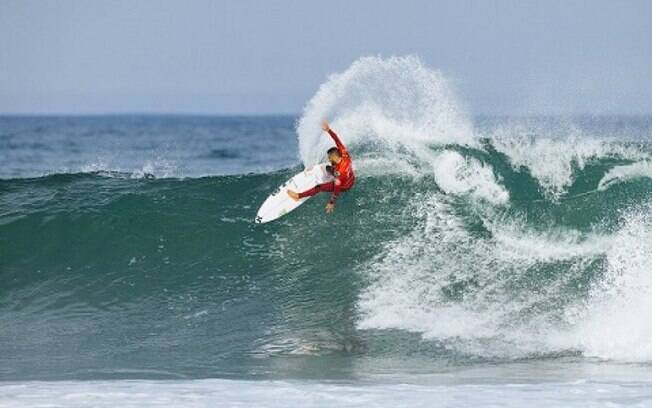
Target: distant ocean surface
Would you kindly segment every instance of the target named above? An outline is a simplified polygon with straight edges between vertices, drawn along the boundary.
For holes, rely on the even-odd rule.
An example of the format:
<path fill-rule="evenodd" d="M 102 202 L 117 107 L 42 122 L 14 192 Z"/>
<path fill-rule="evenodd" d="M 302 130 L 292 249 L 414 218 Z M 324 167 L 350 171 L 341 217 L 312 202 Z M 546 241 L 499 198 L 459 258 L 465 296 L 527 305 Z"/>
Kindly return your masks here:
<path fill-rule="evenodd" d="M 308 103 L 302 115 L 245 117 L 174 115 L 0 116 L 0 407 L 41 406 L 301 406 L 436 406 L 457 407 L 480 406 L 652 406 L 652 131 L 652 116 L 476 117 L 462 110 L 444 77 L 411 58 L 367 58 L 328 80 Z M 334 215 L 324 215 L 325 197 L 317 197 L 275 223 L 254 225 L 255 210 L 272 190 L 303 167 L 321 161 L 331 141 L 318 128 L 325 117 L 351 149 L 358 178 L 355 187 L 339 199 Z"/>

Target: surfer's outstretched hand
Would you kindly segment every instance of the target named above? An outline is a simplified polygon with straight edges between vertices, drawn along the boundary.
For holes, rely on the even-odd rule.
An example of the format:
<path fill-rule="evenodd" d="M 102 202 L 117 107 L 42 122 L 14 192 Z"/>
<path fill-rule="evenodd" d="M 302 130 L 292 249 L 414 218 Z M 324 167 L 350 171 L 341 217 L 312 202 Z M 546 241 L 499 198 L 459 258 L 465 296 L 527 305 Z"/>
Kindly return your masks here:
<path fill-rule="evenodd" d="M 322 126 L 323 131 L 328 132 L 330 128 L 328 123 L 325 119 L 322 123 L 321 128 Z"/>
<path fill-rule="evenodd" d="M 325 210 L 328 215 L 334 211 L 334 204 L 332 203 L 328 203 L 326 206 Z"/>
<path fill-rule="evenodd" d="M 287 190 L 287 194 L 295 201 L 298 201 L 300 198 L 298 193 L 291 190 Z"/>

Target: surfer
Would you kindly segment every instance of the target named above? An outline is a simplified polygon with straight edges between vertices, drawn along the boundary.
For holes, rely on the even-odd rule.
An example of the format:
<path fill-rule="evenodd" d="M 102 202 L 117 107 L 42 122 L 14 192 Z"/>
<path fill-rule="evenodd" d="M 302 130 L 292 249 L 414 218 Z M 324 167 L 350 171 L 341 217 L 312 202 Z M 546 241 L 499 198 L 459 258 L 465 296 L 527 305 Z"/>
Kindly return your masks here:
<path fill-rule="evenodd" d="M 302 198 L 309 197 L 322 192 L 332 192 L 331 196 L 326 206 L 326 213 L 333 213 L 335 202 L 341 192 L 349 190 L 353 186 L 355 179 L 352 167 L 352 161 L 348 151 L 335 132 L 330 128 L 328 123 L 325 120 L 322 124 L 322 129 L 329 134 L 337 146 L 327 150 L 327 157 L 331 164 L 327 169 L 334 177 L 334 180 L 316 186 L 306 191 L 298 193 L 288 189 L 288 195 L 296 201 Z"/>

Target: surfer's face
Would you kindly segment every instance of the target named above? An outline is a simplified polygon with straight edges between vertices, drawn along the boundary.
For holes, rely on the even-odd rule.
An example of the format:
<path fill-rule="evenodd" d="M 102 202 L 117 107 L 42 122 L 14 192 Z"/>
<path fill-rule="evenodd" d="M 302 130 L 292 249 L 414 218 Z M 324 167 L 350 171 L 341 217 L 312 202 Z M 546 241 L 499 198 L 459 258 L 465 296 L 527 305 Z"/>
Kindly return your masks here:
<path fill-rule="evenodd" d="M 328 160 L 333 164 L 337 164 L 341 161 L 341 157 L 338 155 L 334 153 L 330 154 L 328 154 Z"/>

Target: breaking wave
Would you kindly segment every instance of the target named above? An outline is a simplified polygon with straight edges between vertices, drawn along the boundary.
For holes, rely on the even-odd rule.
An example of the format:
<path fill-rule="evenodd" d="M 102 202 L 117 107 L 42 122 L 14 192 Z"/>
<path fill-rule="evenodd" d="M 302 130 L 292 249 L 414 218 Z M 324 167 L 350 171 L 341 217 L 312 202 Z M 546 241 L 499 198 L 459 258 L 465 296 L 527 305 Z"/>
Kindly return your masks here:
<path fill-rule="evenodd" d="M 298 126 L 300 157 L 306 166 L 318 161 L 329 143 L 317 126 L 325 118 L 350 146 L 359 176 L 356 187 L 343 196 L 333 217 L 323 216 L 323 200 L 317 197 L 277 222 L 260 226 L 252 224 L 258 202 L 299 168 L 252 175 L 193 178 L 109 177 L 103 173 L 56 174 L 40 178 L 0 180 L 0 242 L 2 246 L 0 304 L 3 331 L 0 341 L 7 346 L 18 339 L 32 351 L 0 371 L 1 376 L 14 378 L 52 350 L 79 355 L 77 359 L 48 360 L 52 372 L 81 376 L 89 366 L 141 367 L 163 352 L 177 363 L 176 374 L 193 367 L 192 376 L 220 375 L 221 361 L 247 370 L 270 356 L 313 356 L 336 354 L 401 357 L 419 355 L 427 359 L 454 361 L 582 356 L 617 360 L 652 361 L 652 321 L 645 316 L 650 307 L 652 247 L 650 143 L 599 138 L 562 121 L 537 125 L 505 123 L 480 129 L 466 117 L 443 73 L 428 69 L 415 57 L 381 59 L 363 57 L 343 73 L 331 76 L 308 104 Z M 124 338 L 138 339 L 143 349 L 124 348 Z"/>

